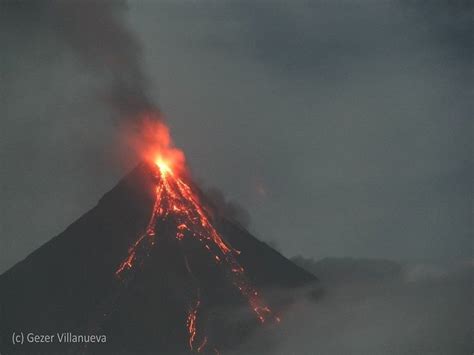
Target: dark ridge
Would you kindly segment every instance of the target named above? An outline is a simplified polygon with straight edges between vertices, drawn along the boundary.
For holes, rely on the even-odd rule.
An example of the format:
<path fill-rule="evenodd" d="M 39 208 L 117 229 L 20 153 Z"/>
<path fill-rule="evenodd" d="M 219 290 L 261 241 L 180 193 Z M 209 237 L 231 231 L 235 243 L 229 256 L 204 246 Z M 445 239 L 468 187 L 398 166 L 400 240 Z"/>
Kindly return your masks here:
<path fill-rule="evenodd" d="M 184 252 L 199 282 L 206 333 L 221 350 L 230 349 L 239 344 L 259 324 L 246 302 L 212 260 L 198 241 L 190 239 L 179 242 L 174 236 L 172 229 L 174 220 L 160 222 L 156 244 L 133 279 L 123 285 L 115 276 L 115 271 L 127 254 L 129 248 L 146 225 L 153 205 L 153 179 L 146 164 L 140 164 L 100 199 L 99 203 L 58 235 L 0 276 L 0 354 L 45 354 L 88 353 L 109 354 L 187 353 L 189 349 L 187 341 L 186 311 L 194 289 L 185 268 Z M 245 269 L 249 279 L 275 311 L 281 314 L 294 300 L 297 288 L 310 285 L 318 286 L 316 278 L 267 245 L 258 240 L 237 224 L 222 217 L 210 207 L 215 224 L 224 238 L 242 253 L 237 259 Z M 107 344 L 34 344 L 12 345 L 11 334 L 20 331 L 25 333 L 48 334 L 71 332 L 77 334 L 107 334 Z"/>

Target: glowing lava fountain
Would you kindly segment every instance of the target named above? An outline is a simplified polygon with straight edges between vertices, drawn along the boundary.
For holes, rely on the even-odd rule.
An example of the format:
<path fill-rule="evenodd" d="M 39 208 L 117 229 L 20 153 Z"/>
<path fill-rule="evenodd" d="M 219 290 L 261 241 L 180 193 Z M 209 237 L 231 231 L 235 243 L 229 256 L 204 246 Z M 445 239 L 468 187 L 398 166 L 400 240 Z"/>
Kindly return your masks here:
<path fill-rule="evenodd" d="M 123 280 L 139 266 L 150 253 L 155 244 L 156 238 L 159 238 L 158 222 L 171 218 L 176 222 L 175 238 L 181 241 L 185 238 L 196 238 L 201 244 L 215 264 L 223 268 L 230 281 L 247 300 L 259 321 L 263 323 L 268 320 L 279 322 L 279 318 L 272 312 L 246 277 L 244 268 L 240 265 L 236 257 L 241 253 L 228 244 L 214 226 L 203 205 L 198 195 L 185 180 L 186 171 L 184 155 L 182 151 L 173 146 L 168 129 L 161 121 L 148 120 L 144 120 L 142 135 L 145 139 L 140 141 L 144 157 L 149 163 L 154 176 L 154 203 L 147 226 L 129 249 L 128 254 L 116 271 L 116 275 L 119 279 Z M 208 340 L 206 336 L 198 336 L 198 322 L 199 308 L 201 304 L 199 289 L 196 285 L 196 297 L 189 303 L 186 324 L 189 336 L 188 343 L 191 351 L 200 352 L 207 346 Z M 191 278 L 196 281 L 191 269 L 185 256 L 187 270 Z"/>

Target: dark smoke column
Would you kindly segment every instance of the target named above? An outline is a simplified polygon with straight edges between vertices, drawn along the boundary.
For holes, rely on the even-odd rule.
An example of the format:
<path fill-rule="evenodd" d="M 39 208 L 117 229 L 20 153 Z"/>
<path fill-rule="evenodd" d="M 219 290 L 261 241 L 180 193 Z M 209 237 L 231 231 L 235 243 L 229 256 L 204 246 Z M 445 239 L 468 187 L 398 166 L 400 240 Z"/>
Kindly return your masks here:
<path fill-rule="evenodd" d="M 144 112 L 156 112 L 155 118 L 159 117 L 157 105 L 153 104 L 147 94 L 148 82 L 140 63 L 141 55 L 141 47 L 138 40 L 126 25 L 123 18 L 124 13 L 127 8 L 125 2 L 115 1 L 74 1 L 42 1 L 40 12 L 49 18 L 54 33 L 67 45 L 71 47 L 83 65 L 95 75 L 103 76 L 106 80 L 106 84 L 104 96 L 113 109 L 117 111 L 121 119 L 133 120 L 138 118 Z"/>

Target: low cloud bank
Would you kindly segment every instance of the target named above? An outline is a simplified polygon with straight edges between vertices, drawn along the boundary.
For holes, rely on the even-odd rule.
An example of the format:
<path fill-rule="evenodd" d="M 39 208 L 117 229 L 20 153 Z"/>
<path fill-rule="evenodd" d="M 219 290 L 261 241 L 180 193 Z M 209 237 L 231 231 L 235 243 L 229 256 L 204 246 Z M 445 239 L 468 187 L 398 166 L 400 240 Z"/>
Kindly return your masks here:
<path fill-rule="evenodd" d="M 316 301 L 305 299 L 295 304 L 285 315 L 276 337 L 272 341 L 266 334 L 257 334 L 236 353 L 263 353 L 262 349 L 271 354 L 376 354 L 380 355 L 391 354 L 397 355 L 418 354 L 471 354 L 474 348 L 472 338 L 472 325 L 474 265 L 471 260 L 449 265 L 430 265 L 426 264 L 404 265 L 384 260 L 358 259 L 325 259 L 318 261 L 298 257 L 293 260 L 318 276 L 325 290 L 321 298 Z"/>

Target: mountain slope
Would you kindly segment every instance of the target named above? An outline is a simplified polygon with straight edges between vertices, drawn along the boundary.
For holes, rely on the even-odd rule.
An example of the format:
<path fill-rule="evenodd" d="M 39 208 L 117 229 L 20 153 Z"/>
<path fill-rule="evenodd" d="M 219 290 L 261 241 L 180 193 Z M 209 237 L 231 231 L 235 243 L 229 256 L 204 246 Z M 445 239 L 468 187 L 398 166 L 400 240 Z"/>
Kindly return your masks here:
<path fill-rule="evenodd" d="M 184 353 L 198 350 L 198 345 L 207 345 L 200 350 L 207 352 L 221 351 L 233 347 L 258 324 L 255 315 L 246 306 L 246 299 L 227 281 L 228 277 L 214 262 L 198 240 L 190 238 L 181 241 L 174 238 L 173 229 L 177 222 L 171 218 L 161 221 L 157 233 L 156 244 L 148 252 L 132 277 L 119 281 L 116 276 L 117 269 L 148 222 L 153 209 L 155 184 L 148 164 L 141 164 L 100 200 L 97 206 L 85 214 L 64 231 L 0 276 L 0 351 L 8 353 L 77 353 Z M 261 292 L 276 313 L 283 312 L 293 297 L 288 290 L 314 283 L 316 279 L 264 243 L 260 242 L 237 224 L 219 216 L 219 212 L 201 195 L 209 215 L 225 241 L 241 252 L 236 258 L 245 271 L 250 283 Z M 107 334 L 106 344 L 60 344 L 56 341 L 50 344 L 34 344 L 12 345 L 11 333 L 21 331 L 25 333 L 50 334 L 69 332 L 76 334 Z M 189 305 L 193 303 L 196 290 L 200 293 L 200 317 L 196 337 L 200 341 L 193 348 L 189 338 Z M 192 279 L 187 269 L 192 268 Z"/>

